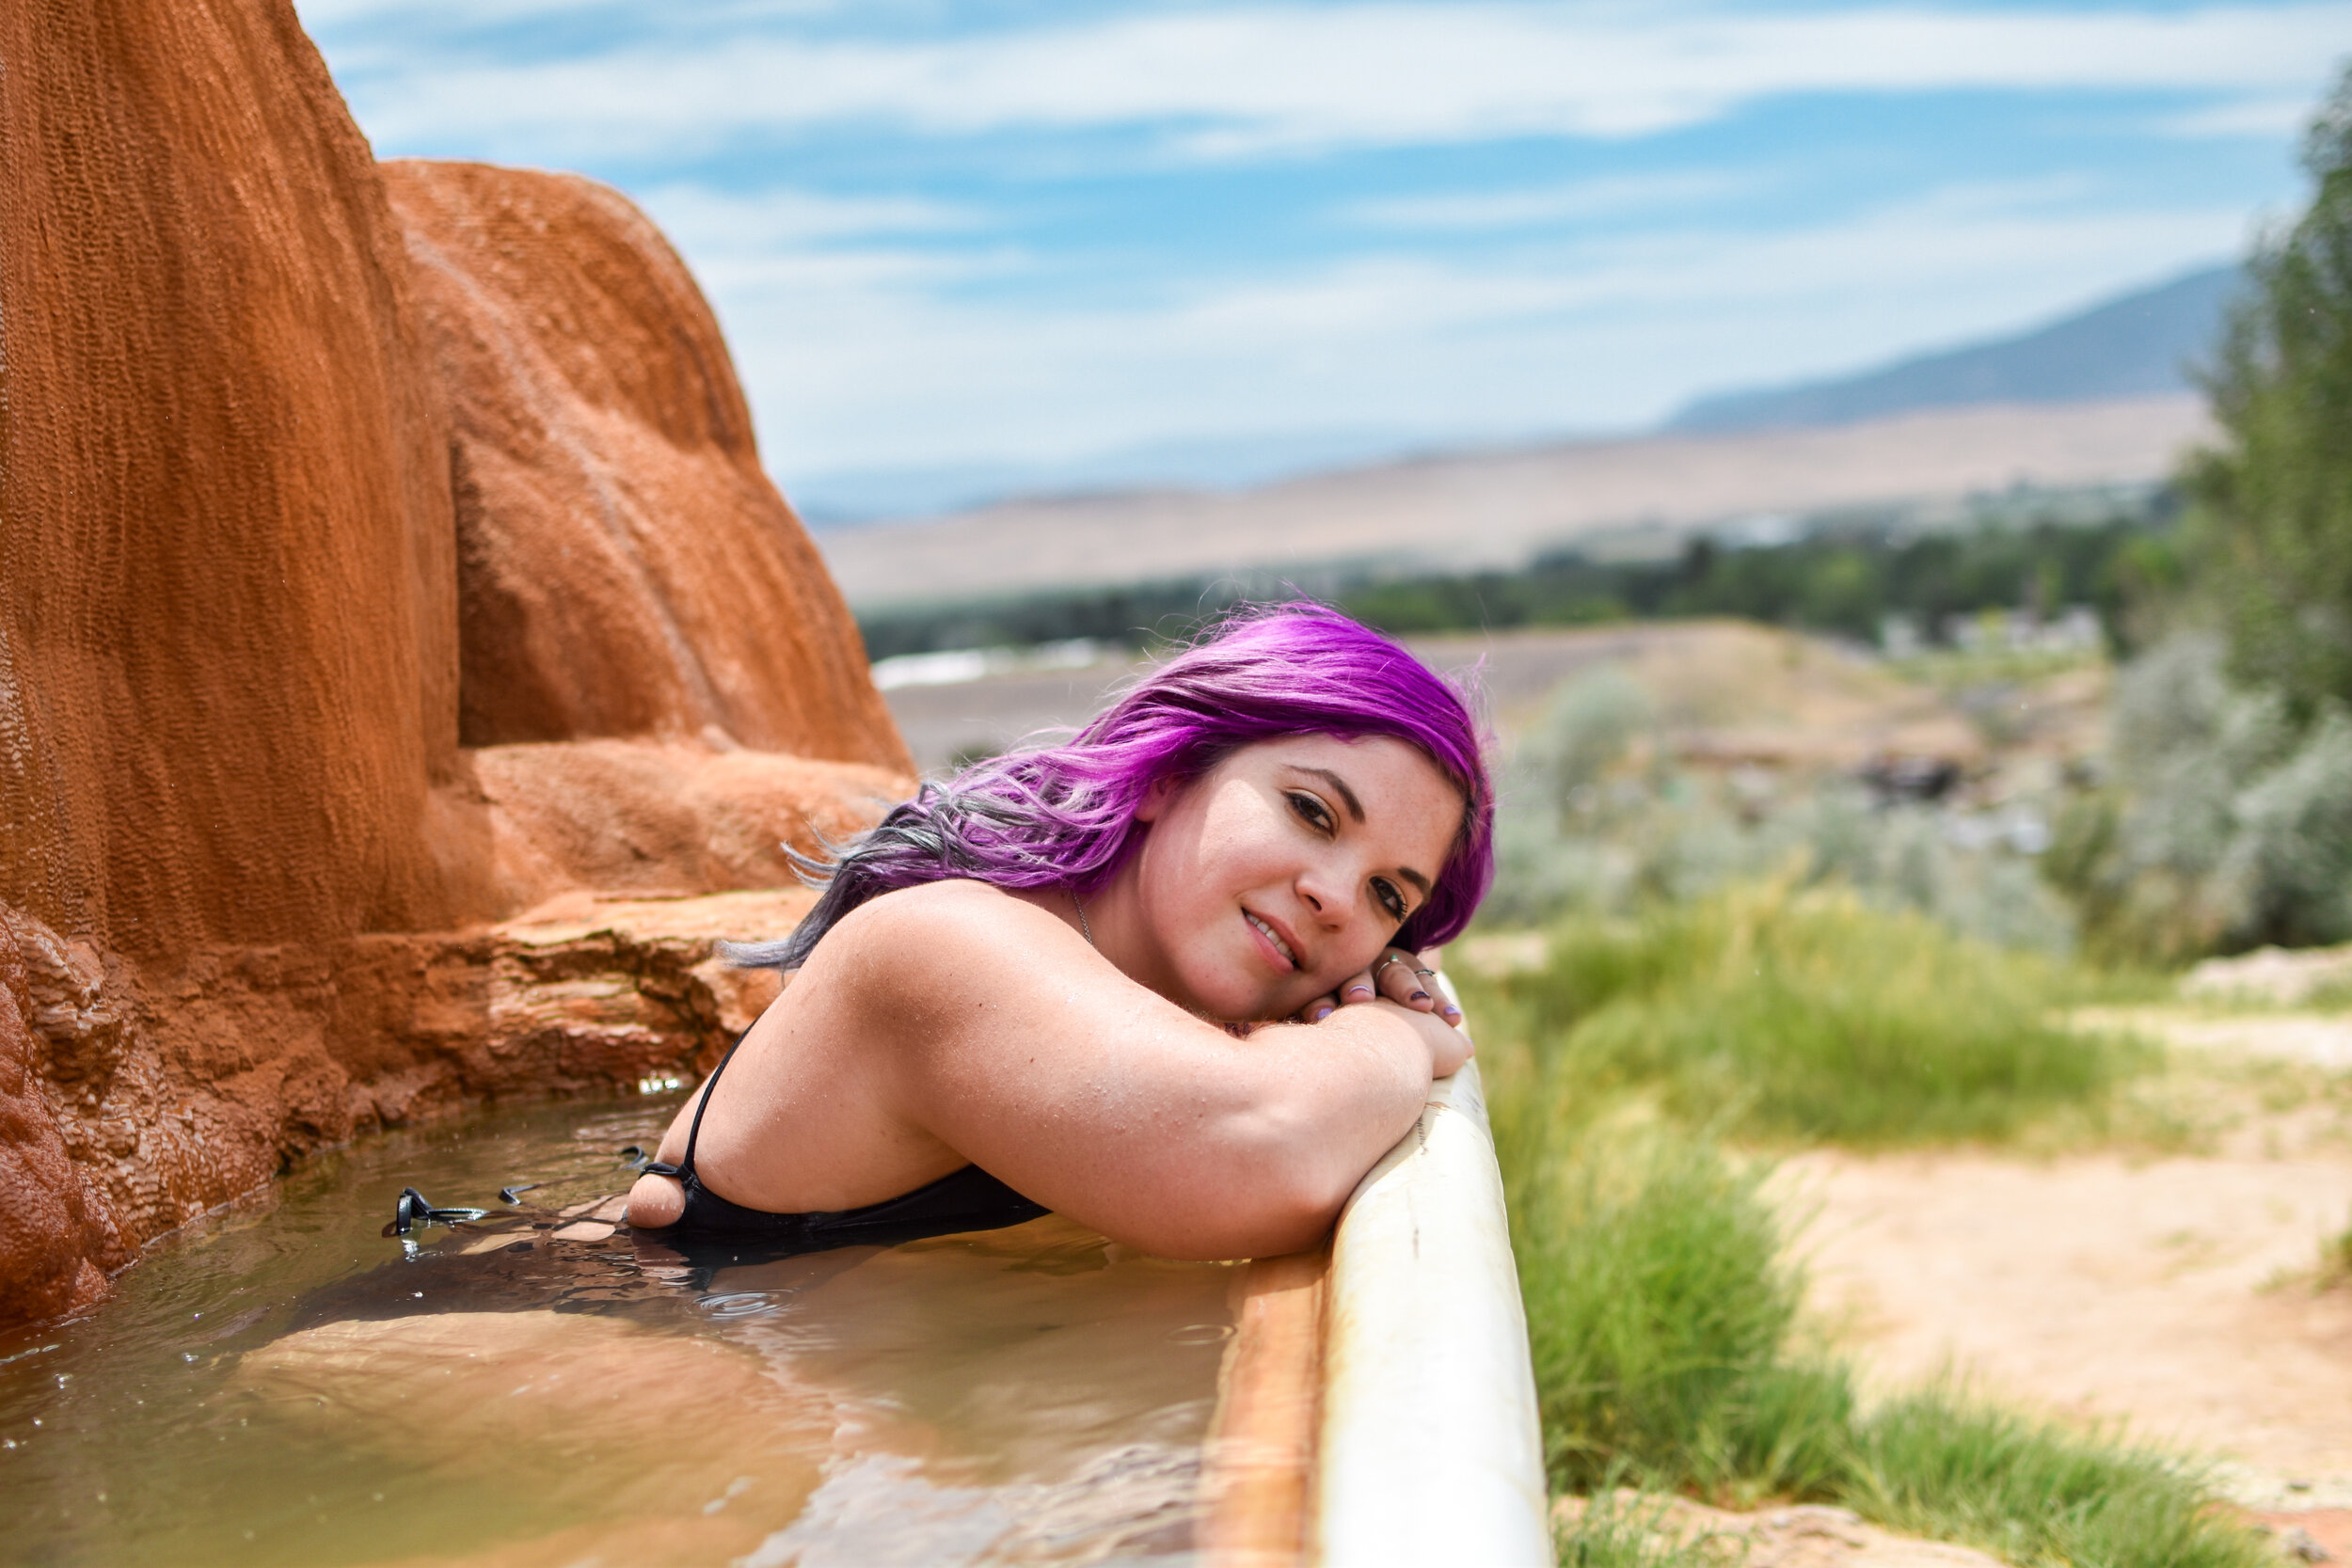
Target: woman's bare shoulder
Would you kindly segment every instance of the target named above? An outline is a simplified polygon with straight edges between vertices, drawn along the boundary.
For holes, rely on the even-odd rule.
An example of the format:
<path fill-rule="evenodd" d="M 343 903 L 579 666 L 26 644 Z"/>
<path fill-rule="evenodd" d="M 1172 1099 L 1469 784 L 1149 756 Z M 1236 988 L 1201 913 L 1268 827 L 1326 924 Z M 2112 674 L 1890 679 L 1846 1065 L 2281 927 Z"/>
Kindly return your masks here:
<path fill-rule="evenodd" d="M 1010 932 L 1066 929 L 1065 923 L 1019 895 L 977 880 L 958 879 L 922 884 L 880 895 L 850 912 L 826 938 L 847 934 L 855 942 L 907 940 L 933 940 L 1001 942 Z"/>
<path fill-rule="evenodd" d="M 1068 924 L 1025 897 L 978 881 L 957 879 L 924 884 L 881 895 L 851 911 L 828 932 L 812 956 L 809 968 L 826 970 L 844 980 L 883 988 L 875 1000 L 888 1000 L 889 989 L 919 975 L 924 990 L 937 995 L 943 987 L 952 990 L 959 977 L 984 973 L 1001 964 L 1009 952 L 1026 954 L 1032 961 L 1082 955 L 1083 942 Z"/>
<path fill-rule="evenodd" d="M 1101 959 L 1073 926 L 1031 899 L 975 881 L 942 881 L 885 894 L 856 909 L 824 936 L 795 983 L 809 1011 L 842 1039 L 912 1072 L 936 1067 L 957 1082 L 956 1093 L 974 1093 L 976 1075 L 1014 1095 L 1032 1063 L 1082 1054 L 1080 1046 L 1132 1022 L 1138 1009 L 1185 1018 Z"/>

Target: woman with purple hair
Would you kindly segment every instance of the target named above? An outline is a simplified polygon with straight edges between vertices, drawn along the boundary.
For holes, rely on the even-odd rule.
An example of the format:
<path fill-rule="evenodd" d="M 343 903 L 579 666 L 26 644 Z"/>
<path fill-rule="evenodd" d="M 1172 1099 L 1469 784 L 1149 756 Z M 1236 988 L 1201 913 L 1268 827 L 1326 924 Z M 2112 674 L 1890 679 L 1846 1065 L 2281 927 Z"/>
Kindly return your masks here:
<path fill-rule="evenodd" d="M 661 1235 L 803 1250 L 993 1227 L 1056 1211 L 1138 1249 L 1179 1259 L 1267 1256 L 1311 1244 L 1362 1176 L 1420 1116 L 1432 1079 L 1454 1072 L 1470 1053 L 1453 1006 L 1431 993 L 1422 950 L 1448 942 L 1465 927 L 1492 879 L 1492 795 L 1476 720 L 1463 696 L 1394 642 L 1329 610 L 1293 606 L 1245 611 L 1151 672 L 1067 744 L 987 760 L 898 806 L 827 871 L 824 895 L 788 941 L 734 949 L 736 960 L 787 970 L 792 981 L 675 1119 L 629 1198 L 629 1224 Z"/>

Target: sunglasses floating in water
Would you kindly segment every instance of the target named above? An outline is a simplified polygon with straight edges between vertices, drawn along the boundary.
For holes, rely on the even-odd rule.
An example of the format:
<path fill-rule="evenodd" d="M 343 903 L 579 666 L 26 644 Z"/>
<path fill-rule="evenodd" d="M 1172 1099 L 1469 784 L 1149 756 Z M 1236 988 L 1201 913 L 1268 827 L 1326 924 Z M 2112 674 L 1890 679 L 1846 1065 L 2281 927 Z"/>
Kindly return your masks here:
<path fill-rule="evenodd" d="M 405 1235 L 421 1223 L 453 1225 L 485 1218 L 487 1211 L 476 1208 L 436 1208 L 414 1187 L 404 1188 L 396 1202 L 394 1218 L 381 1233 L 388 1237 Z"/>

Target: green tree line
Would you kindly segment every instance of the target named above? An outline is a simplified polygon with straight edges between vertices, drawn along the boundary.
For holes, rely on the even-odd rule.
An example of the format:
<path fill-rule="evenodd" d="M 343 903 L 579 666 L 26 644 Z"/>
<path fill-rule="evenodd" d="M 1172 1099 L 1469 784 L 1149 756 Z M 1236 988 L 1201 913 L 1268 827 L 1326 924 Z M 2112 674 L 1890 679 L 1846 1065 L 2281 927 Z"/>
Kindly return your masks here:
<path fill-rule="evenodd" d="M 1397 635 L 1597 624 L 1638 618 L 1735 616 L 1875 641 L 1887 616 L 1906 615 L 1932 641 L 1948 622 L 1995 609 L 2051 615 L 2071 605 L 2090 605 L 2119 637 L 2128 632 L 2126 611 L 2149 588 L 2181 576 L 2171 537 L 2177 500 L 2165 490 L 2143 499 L 2118 501 L 2089 521 L 2022 509 L 2022 515 L 1986 525 L 1922 531 L 1897 525 L 1831 527 L 1788 543 L 1741 549 L 1701 533 L 1668 560 L 1605 561 L 1562 550 L 1516 570 L 1399 576 L 1313 584 L 1194 578 L 1043 594 L 977 604 L 868 613 L 860 620 L 870 657 L 979 646 L 1021 646 L 1081 637 L 1136 646 L 1178 635 L 1243 598 L 1288 598 L 1309 592 Z"/>

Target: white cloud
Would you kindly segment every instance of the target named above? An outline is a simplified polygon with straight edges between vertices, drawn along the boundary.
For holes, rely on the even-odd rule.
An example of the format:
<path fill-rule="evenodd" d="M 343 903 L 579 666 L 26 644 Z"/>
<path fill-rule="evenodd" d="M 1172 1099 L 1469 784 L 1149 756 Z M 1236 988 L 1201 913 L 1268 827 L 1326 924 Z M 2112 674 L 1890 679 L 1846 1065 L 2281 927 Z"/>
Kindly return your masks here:
<path fill-rule="evenodd" d="M 764 257 L 741 251 L 700 269 L 710 282 L 758 412 L 770 462 L 782 474 L 967 461 L 1053 461 L 1172 436 L 1391 426 L 1458 437 L 1539 428 L 1633 427 L 1705 388 L 1819 372 L 1995 331 L 2238 249 L 2246 219 L 2236 207 L 2083 212 L 2051 184 L 1955 187 L 1846 220 L 1767 235 L 1722 231 L 1601 237 L 1502 258 L 1358 257 L 1245 283 L 1181 289 L 1117 309 L 965 298 L 936 286 L 946 260 L 887 250 Z"/>
<path fill-rule="evenodd" d="M 463 18 L 481 25 L 582 10 L 580 0 L 479 0 L 464 8 L 400 4 L 400 0 L 297 0 L 296 9 L 304 27 L 311 32 L 358 24 L 405 13 L 409 22 L 446 25 Z"/>
<path fill-rule="evenodd" d="M 1502 230 L 1646 212 L 1708 201 L 1735 191 L 1755 191 L 1756 177 L 1714 171 L 1687 171 L 1667 174 L 1604 177 L 1559 184 L 1506 190 L 1368 200 L 1343 207 L 1337 215 L 1343 219 L 1375 228 L 1432 231 Z"/>
<path fill-rule="evenodd" d="M 432 43 L 581 8 L 561 0 L 309 0 L 345 89 L 378 147 L 588 166 L 631 182 L 713 295 L 781 475 L 853 467 L 1059 459 L 1173 437 L 1360 428 L 1420 430 L 1443 438 L 1644 422 L 1700 389 L 1799 376 L 1995 330 L 2241 247 L 2249 205 L 2217 193 L 2119 211 L 2092 173 L 1999 184 L 1953 182 L 1967 159 L 1909 158 L 1927 194 L 1844 216 L 1740 226 L 1715 199 L 1758 178 L 1692 168 L 1472 191 L 1400 187 L 1329 211 L 1356 231 L 1312 235 L 1323 255 L 1266 261 L 1247 245 L 1132 244 L 1073 206 L 1043 225 L 988 209 L 1000 185 L 961 176 L 970 146 L 835 161 L 824 189 L 722 193 L 690 182 L 685 161 L 752 133 L 834 135 L 835 147 L 885 136 L 1022 133 L 1065 173 L 1099 175 L 1106 156 L 1242 157 L 1315 149 L 1425 146 L 1534 135 L 1619 137 L 1702 122 L 1772 96 L 1811 92 L 1909 94 L 1974 87 L 2155 95 L 2136 128 L 2160 160 L 2189 151 L 2169 137 L 2277 136 L 2299 122 L 2352 34 L 2352 4 L 2222 5 L 2184 12 L 1970 10 L 1931 4 L 1772 14 L 1756 6 L 1269 5 L 1120 15 L 956 37 L 883 38 L 863 6 L 821 35 L 795 30 L 789 0 L 718 0 L 691 13 L 642 12 L 631 39 L 532 63 Z M 858 180 L 957 193 L 951 200 L 851 190 Z M 1801 142 L 1772 150 L 1792 172 L 1816 153 Z"/>
<path fill-rule="evenodd" d="M 820 242 L 884 235 L 942 234 L 971 230 L 984 223 L 983 215 L 961 205 L 914 198 L 846 196 L 774 187 L 752 193 L 719 193 L 686 183 L 654 188 L 638 198 L 677 243 L 734 250 L 763 251 Z"/>
<path fill-rule="evenodd" d="M 2352 3 L 2219 7 L 2180 13 L 1970 11 L 1913 7 L 1791 13 L 1562 9 L 1517 5 L 1265 6 L 1109 18 L 1079 24 L 907 41 L 813 40 L 710 27 L 694 42 L 634 43 L 626 54 L 413 71 L 351 84 L 369 130 L 384 145 L 531 146 L 544 155 L 658 154 L 742 133 L 873 124 L 937 135 L 1157 127 L 1174 147 L 1209 157 L 1282 149 L 1441 143 L 1530 135 L 1624 137 L 1707 121 L 1760 98 L 1789 93 L 1985 88 L 2189 90 L 2307 101 L 2325 80 L 2332 55 L 2352 42 Z"/>
<path fill-rule="evenodd" d="M 2183 137 L 2247 137 L 2272 139 L 2291 137 L 2301 131 L 2313 111 L 2309 96 L 2280 96 L 2242 99 L 2168 118 L 2162 124 L 2167 133 Z"/>

